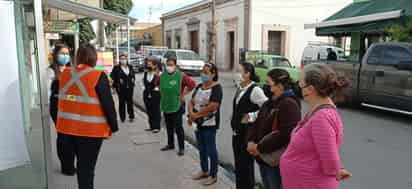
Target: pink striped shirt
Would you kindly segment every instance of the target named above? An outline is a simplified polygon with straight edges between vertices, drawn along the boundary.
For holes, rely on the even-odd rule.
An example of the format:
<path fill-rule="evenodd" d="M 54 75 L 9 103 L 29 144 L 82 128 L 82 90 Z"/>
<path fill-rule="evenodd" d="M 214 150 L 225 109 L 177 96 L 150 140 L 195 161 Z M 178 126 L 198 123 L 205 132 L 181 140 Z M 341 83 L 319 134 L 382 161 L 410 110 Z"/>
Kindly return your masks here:
<path fill-rule="evenodd" d="M 291 141 L 285 153 L 282 155 L 280 165 L 283 189 L 339 189 L 338 181 L 336 179 L 336 174 L 341 167 L 340 160 L 339 150 L 343 140 L 343 125 L 337 110 L 332 108 L 326 108 L 318 111 L 307 120 L 300 123 L 298 125 L 292 133 Z"/>

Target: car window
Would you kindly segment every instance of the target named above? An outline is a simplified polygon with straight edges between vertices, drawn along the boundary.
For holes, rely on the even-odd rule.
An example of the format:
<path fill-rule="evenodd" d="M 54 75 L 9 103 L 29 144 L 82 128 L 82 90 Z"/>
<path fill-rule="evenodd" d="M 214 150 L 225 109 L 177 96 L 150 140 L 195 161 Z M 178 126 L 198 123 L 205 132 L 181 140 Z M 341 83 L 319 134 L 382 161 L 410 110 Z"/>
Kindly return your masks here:
<path fill-rule="evenodd" d="M 382 46 L 378 46 L 373 48 L 371 52 L 368 56 L 367 64 L 379 64 L 381 60 L 383 52 L 383 48 Z"/>
<path fill-rule="evenodd" d="M 177 52 L 178 58 L 178 59 L 185 60 L 200 60 L 199 56 L 195 53 L 191 52 Z"/>
<path fill-rule="evenodd" d="M 173 51 L 168 51 L 164 56 L 165 58 L 176 57 L 176 53 Z"/>
<path fill-rule="evenodd" d="M 273 67 L 291 67 L 290 64 L 291 63 L 287 60 L 289 59 L 281 58 L 272 58 L 270 64 Z"/>
<path fill-rule="evenodd" d="M 401 62 L 411 62 L 412 60 L 412 53 L 402 47 L 396 47 L 395 46 L 391 47 L 385 48 L 384 53 L 382 64 L 389 65 L 396 65 L 400 63 Z"/>
<path fill-rule="evenodd" d="M 154 56 L 162 56 L 164 52 L 165 51 L 159 50 L 150 50 L 149 53 L 149 55 Z"/>

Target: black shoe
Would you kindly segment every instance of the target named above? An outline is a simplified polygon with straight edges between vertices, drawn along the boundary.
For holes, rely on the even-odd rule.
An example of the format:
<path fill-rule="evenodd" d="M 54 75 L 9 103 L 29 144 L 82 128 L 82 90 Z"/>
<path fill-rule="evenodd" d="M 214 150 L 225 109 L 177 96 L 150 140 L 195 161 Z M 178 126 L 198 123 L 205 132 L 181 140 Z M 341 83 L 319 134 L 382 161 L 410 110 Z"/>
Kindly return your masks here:
<path fill-rule="evenodd" d="M 156 129 L 152 130 L 152 133 L 159 133 L 161 131 L 159 129 Z"/>
<path fill-rule="evenodd" d="M 174 150 L 174 147 L 168 145 L 162 148 L 161 147 L 161 151 L 167 151 Z"/>
<path fill-rule="evenodd" d="M 61 172 L 63 175 L 68 176 L 74 176 L 76 173 L 76 169 L 68 171 L 69 170 L 66 170 L 62 169 Z"/>
<path fill-rule="evenodd" d="M 184 150 L 179 150 L 177 154 L 179 156 L 184 156 Z"/>
<path fill-rule="evenodd" d="M 130 118 L 129 121 L 131 123 L 135 122 L 134 121 L 134 118 Z"/>
<path fill-rule="evenodd" d="M 125 123 L 125 120 L 121 120 L 121 123 Z"/>
<path fill-rule="evenodd" d="M 154 130 L 150 128 L 144 130 L 150 132 Z"/>

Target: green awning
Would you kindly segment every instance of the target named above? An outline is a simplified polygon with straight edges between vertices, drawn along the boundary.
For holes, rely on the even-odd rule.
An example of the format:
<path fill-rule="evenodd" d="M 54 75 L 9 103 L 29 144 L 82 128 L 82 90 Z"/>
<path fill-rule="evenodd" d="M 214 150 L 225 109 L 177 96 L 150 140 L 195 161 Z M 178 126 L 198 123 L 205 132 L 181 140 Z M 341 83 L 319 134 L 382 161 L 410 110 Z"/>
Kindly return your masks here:
<path fill-rule="evenodd" d="M 340 35 L 345 36 L 352 34 L 350 33 L 362 32 L 360 33 L 378 34 L 383 33 L 385 29 L 386 28 L 392 25 L 397 24 L 404 24 L 409 20 L 407 19 L 411 17 L 401 17 L 401 18 L 382 21 L 366 23 L 349 25 L 338 26 L 328 27 L 316 28 L 316 36 L 320 36 Z"/>
<path fill-rule="evenodd" d="M 385 27 L 397 23 L 405 23 L 406 18 L 412 17 L 412 0 L 368 0 L 366 1 L 354 2 L 323 21 L 316 29 L 316 34 L 320 36 L 333 35 L 345 35 L 352 32 L 377 33 L 384 31 Z M 397 11 L 399 12 L 397 17 Z"/>

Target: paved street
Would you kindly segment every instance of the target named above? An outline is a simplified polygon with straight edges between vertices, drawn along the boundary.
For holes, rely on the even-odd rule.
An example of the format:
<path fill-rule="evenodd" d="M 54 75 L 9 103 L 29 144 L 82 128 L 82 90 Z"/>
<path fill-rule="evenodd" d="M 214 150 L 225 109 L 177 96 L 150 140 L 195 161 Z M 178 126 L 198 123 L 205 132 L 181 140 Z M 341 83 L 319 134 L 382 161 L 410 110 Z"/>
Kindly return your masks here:
<path fill-rule="evenodd" d="M 352 171 L 355 176 L 342 184 L 342 189 L 385 189 L 389 188 L 400 189 L 408 189 L 412 188 L 412 149 L 410 145 L 412 144 L 412 118 L 405 116 L 386 112 L 367 109 L 341 108 L 340 110 L 345 126 L 345 133 L 344 143 L 342 151 L 342 160 L 346 168 Z M 235 90 L 231 74 L 221 74 L 220 82 L 224 85 L 224 96 L 222 110 L 222 116 L 223 122 L 218 133 L 218 142 L 219 157 L 222 162 L 227 165 L 232 165 L 233 159 L 231 143 L 231 129 L 229 123 L 231 115 L 232 100 Z M 138 104 L 142 104 L 141 96 L 142 88 L 141 80 L 142 74 L 138 74 L 135 96 L 135 100 Z M 189 138 L 193 139 L 193 131 L 185 127 Z M 303 110 L 307 110 L 305 104 Z"/>

